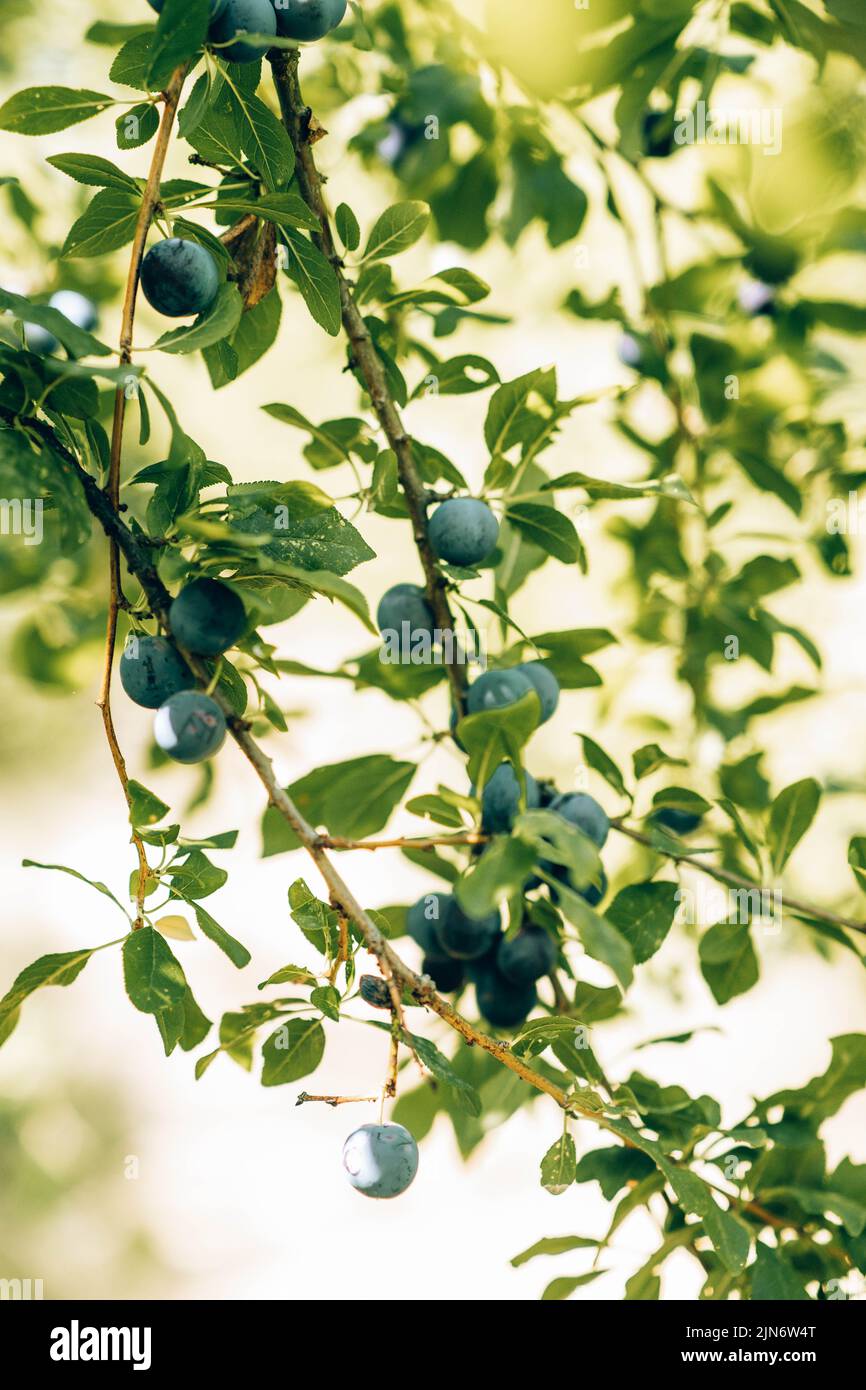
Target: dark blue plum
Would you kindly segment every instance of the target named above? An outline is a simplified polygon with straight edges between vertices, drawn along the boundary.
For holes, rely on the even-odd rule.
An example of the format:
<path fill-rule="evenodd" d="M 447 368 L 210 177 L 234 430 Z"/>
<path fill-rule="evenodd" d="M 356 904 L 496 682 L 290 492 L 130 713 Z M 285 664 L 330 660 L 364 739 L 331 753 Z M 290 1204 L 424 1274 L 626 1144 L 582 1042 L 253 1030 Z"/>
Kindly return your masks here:
<path fill-rule="evenodd" d="M 354 1131 L 345 1142 L 342 1155 L 343 1167 L 352 1186 L 368 1198 L 389 1199 L 402 1194 L 411 1184 L 417 1173 L 419 1156 L 417 1144 L 410 1132 L 400 1124 L 377 1124 L 369 1123 Z"/>
<path fill-rule="evenodd" d="M 119 661 L 119 673 L 122 686 L 129 698 L 137 704 L 146 708 L 156 709 L 177 692 L 190 689 L 195 685 L 195 676 L 172 644 L 162 636 L 131 634 Z"/>
<path fill-rule="evenodd" d="M 389 989 L 385 980 L 378 976 L 368 975 L 362 975 L 359 982 L 359 991 L 363 1000 L 373 1007 L 384 1009 L 391 1009 L 392 1003 Z"/>
<path fill-rule="evenodd" d="M 262 47 L 246 42 L 241 33 L 275 36 L 277 32 L 277 17 L 271 0 L 226 0 L 224 7 L 212 21 L 208 37 L 211 43 L 217 46 L 217 51 L 223 58 L 236 63 L 252 63 L 262 58 L 265 51 Z"/>
<path fill-rule="evenodd" d="M 466 975 L 465 965 L 462 961 L 451 958 L 440 958 L 436 956 L 425 956 L 422 965 L 422 974 L 428 975 L 432 979 L 437 990 L 443 993 L 451 993 L 461 988 L 465 981 Z"/>
<path fill-rule="evenodd" d="M 221 748 L 226 736 L 226 721 L 221 709 L 211 697 L 201 691 L 185 690 L 170 696 L 157 711 L 154 723 L 154 737 L 160 748 L 174 760 L 186 764 L 195 764 L 210 758 Z"/>
<path fill-rule="evenodd" d="M 246 612 L 242 601 L 235 591 L 218 581 L 208 578 L 199 578 L 187 583 L 171 604 L 169 620 L 173 636 L 181 646 L 194 653 L 205 656 L 217 656 L 232 647 L 246 628 L 247 622 Z"/>
<path fill-rule="evenodd" d="M 651 817 L 653 821 L 680 836 L 684 836 L 693 833 L 699 826 L 703 819 L 701 815 L 671 807 L 663 807 Z"/>
<path fill-rule="evenodd" d="M 157 312 L 170 317 L 178 317 L 201 314 L 211 306 L 218 292 L 220 280 L 219 272 L 215 258 L 207 248 L 194 241 L 178 238 L 169 238 L 154 244 L 144 257 L 141 272 L 141 286 L 146 299 Z"/>
<path fill-rule="evenodd" d="M 489 834 L 499 834 L 509 832 L 520 807 L 520 783 L 512 765 L 506 762 L 499 766 L 486 784 L 482 797 L 482 829 Z M 525 772 L 526 788 L 526 809 L 538 808 L 540 801 L 539 786 L 531 774 Z"/>
<path fill-rule="evenodd" d="M 524 927 L 515 937 L 503 939 L 499 946 L 496 958 L 496 965 L 498 972 L 514 985 L 531 985 L 550 973 L 554 967 L 557 957 L 556 945 L 550 935 L 542 927 Z"/>
<path fill-rule="evenodd" d="M 461 909 L 455 898 L 451 898 L 444 916 L 436 928 L 436 954 L 449 956 L 461 960 L 473 960 L 486 954 L 500 930 L 501 922 L 498 911 L 494 911 L 481 918 L 470 917 Z"/>
<path fill-rule="evenodd" d="M 558 706 L 560 694 L 560 688 L 558 680 L 545 664 L 538 661 L 522 664 L 515 668 L 527 676 L 538 694 L 541 704 L 541 723 L 547 722 L 555 712 Z"/>
<path fill-rule="evenodd" d="M 345 13 L 347 0 L 273 0 L 278 31 L 282 36 L 303 41 L 311 41 L 321 38 L 338 26 Z"/>
<path fill-rule="evenodd" d="M 601 849 L 605 845 L 609 833 L 610 822 L 606 812 L 594 798 L 584 793 L 558 795 L 550 804 L 550 809 L 581 830 Z"/>
<path fill-rule="evenodd" d="M 485 671 L 470 687 L 467 698 L 467 712 L 473 714 L 505 707 L 514 703 L 535 689 L 527 675 L 516 668 L 504 668 Z"/>
<path fill-rule="evenodd" d="M 509 1029 L 516 1028 L 524 1022 L 538 1001 L 534 983 L 516 984 L 506 978 L 495 967 L 479 973 L 476 982 L 476 995 L 479 1011 L 489 1024 L 496 1028 Z"/>
<path fill-rule="evenodd" d="M 377 624 L 382 634 L 394 632 L 402 643 L 403 636 L 403 623 L 409 623 L 409 644 L 413 641 L 417 632 L 432 634 L 435 628 L 435 618 L 421 587 L 410 583 L 401 583 L 390 588 L 381 598 L 377 612 Z"/>
<path fill-rule="evenodd" d="M 482 500 L 471 498 L 452 498 L 440 504 L 430 520 L 428 529 L 430 544 L 437 557 L 450 564 L 464 568 L 474 567 L 487 558 L 496 546 L 499 533 L 499 524 L 490 508 Z"/>
<path fill-rule="evenodd" d="M 421 948 L 425 955 L 442 957 L 444 953 L 438 942 L 436 931 L 438 925 L 445 917 L 452 899 L 450 894 L 438 892 L 425 895 L 410 908 L 407 915 L 407 932 Z"/>

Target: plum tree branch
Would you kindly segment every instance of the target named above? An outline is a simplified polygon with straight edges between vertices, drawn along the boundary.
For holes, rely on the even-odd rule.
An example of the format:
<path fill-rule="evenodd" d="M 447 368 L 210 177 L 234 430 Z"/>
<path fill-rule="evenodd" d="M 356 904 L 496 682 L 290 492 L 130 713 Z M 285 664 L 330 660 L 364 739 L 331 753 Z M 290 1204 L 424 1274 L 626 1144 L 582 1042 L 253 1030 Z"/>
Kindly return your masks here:
<path fill-rule="evenodd" d="M 616 830 L 633 841 L 653 850 L 676 864 L 684 864 L 721 883 L 739 890 L 767 895 L 772 895 L 774 891 L 731 871 L 701 861 L 692 853 L 679 852 L 666 846 L 662 848 L 647 835 L 627 825 L 619 819 L 613 819 L 610 824 Z M 783 893 L 783 905 L 785 909 L 825 923 L 866 935 L 866 924 L 805 902 Z"/>
<path fill-rule="evenodd" d="M 131 362 L 136 302 L 146 239 L 159 202 L 161 181 L 172 129 L 187 69 L 185 64 L 174 72 L 164 93 L 163 110 L 135 228 L 123 303 L 118 364 L 123 367 Z M 116 540 L 109 538 L 109 596 L 102 681 L 97 704 L 101 711 L 106 737 L 115 767 L 128 807 L 132 807 L 126 763 L 116 734 L 111 707 L 111 687 L 119 611 L 124 602 L 119 564 L 120 554 Z M 121 381 L 116 388 L 110 449 L 107 494 L 110 505 L 116 511 L 119 504 L 121 460 L 126 406 L 126 384 Z M 139 863 L 136 897 L 135 928 L 143 926 L 143 909 L 148 884 L 149 868 L 143 841 L 133 825 L 132 837 Z"/>
<path fill-rule="evenodd" d="M 298 76 L 299 50 L 272 50 L 269 55 L 284 124 L 296 155 L 295 174 L 299 190 L 318 221 L 320 229 L 312 234 L 314 242 L 333 267 L 339 287 L 342 323 L 351 347 L 353 360 L 369 394 L 374 411 L 396 459 L 399 479 L 404 493 L 425 578 L 426 595 L 438 627 L 443 633 L 456 631 L 447 595 L 447 584 L 429 541 L 427 518 L 427 492 L 417 466 L 413 448 L 387 382 L 385 370 L 343 270 L 342 259 L 337 251 L 324 194 L 322 178 L 315 162 L 309 134 L 312 113 L 304 103 Z M 467 683 L 466 665 L 458 659 L 446 665 L 457 711 L 464 714 Z"/>
<path fill-rule="evenodd" d="M 327 855 L 323 838 L 306 820 L 287 793 L 280 787 L 270 759 L 252 737 L 245 722 L 237 716 L 217 689 L 212 696 L 223 710 L 231 735 L 255 771 L 268 795 L 268 801 L 290 826 L 315 863 L 337 908 L 359 927 L 368 950 L 374 955 L 396 1001 L 395 1010 L 401 1020 L 400 993 L 404 989 L 420 1004 L 432 1010 L 470 1045 L 477 1045 L 527 1083 L 553 1099 L 561 1107 L 605 1126 L 605 1117 L 575 1101 L 566 1091 L 513 1055 L 508 1045 L 480 1032 L 439 995 L 429 977 L 419 975 L 403 962 L 369 914 L 363 909 Z M 72 472 L 81 486 L 90 511 L 103 528 L 110 541 L 114 541 L 147 596 L 153 615 L 170 638 L 168 615 L 171 597 L 153 566 L 150 546 L 130 529 L 109 498 L 72 451 L 59 440 L 49 424 L 34 418 L 21 419 L 6 407 L 0 406 L 0 419 L 35 436 Z M 209 674 L 198 657 L 174 643 L 196 675 L 206 680 Z"/>

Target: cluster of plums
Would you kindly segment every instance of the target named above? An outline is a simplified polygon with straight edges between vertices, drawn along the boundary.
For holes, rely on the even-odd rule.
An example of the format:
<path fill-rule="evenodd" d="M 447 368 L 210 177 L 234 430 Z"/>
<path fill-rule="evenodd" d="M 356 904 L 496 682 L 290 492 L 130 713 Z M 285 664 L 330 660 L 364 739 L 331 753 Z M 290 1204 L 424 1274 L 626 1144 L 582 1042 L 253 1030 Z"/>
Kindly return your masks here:
<path fill-rule="evenodd" d="M 119 674 L 125 692 L 137 705 L 156 710 L 154 729 L 155 742 L 171 759 L 188 765 L 204 761 L 218 752 L 226 737 L 226 722 L 221 707 L 205 692 L 195 688 L 196 677 L 173 644 L 161 636 L 131 635 L 119 662 Z M 242 599 L 228 586 L 210 578 L 198 578 L 185 585 L 170 606 L 169 620 L 173 637 L 184 649 L 200 657 L 215 658 L 234 645 L 248 624 Z"/>
<path fill-rule="evenodd" d="M 346 11 L 346 0 L 210 0 L 211 20 L 208 36 L 210 42 L 219 46 L 219 52 L 232 62 L 241 63 L 254 62 L 262 56 L 262 48 L 244 41 L 243 33 L 268 36 L 280 36 L 301 41 L 309 41 L 321 38 L 339 25 Z M 148 0 L 151 8 L 158 12 L 162 11 L 165 0 Z"/>
<path fill-rule="evenodd" d="M 537 1003 L 536 983 L 554 969 L 559 951 L 555 939 L 542 927 L 526 923 L 515 936 L 504 935 L 498 909 L 478 918 L 467 915 L 452 894 L 438 892 L 425 895 L 409 909 L 406 929 L 424 953 L 422 969 L 443 993 L 460 989 L 468 980 L 474 985 L 479 1012 L 493 1027 L 511 1029 L 523 1023 Z M 526 773 L 526 804 L 528 808 L 543 806 L 579 828 L 601 849 L 609 833 L 609 819 L 600 804 L 585 793 L 559 794 L 552 787 L 541 785 Z M 489 780 L 482 796 L 482 827 L 490 834 L 507 833 L 517 815 L 521 800 L 519 780 L 510 764 L 504 762 Z M 572 883 L 568 867 L 550 862 L 542 865 L 546 874 L 579 892 L 592 906 L 601 901 L 607 889 L 607 881 L 581 889 Z M 542 879 L 533 875 L 526 884 L 528 891 L 541 885 Z M 556 887 L 550 886 L 551 896 L 556 900 Z"/>

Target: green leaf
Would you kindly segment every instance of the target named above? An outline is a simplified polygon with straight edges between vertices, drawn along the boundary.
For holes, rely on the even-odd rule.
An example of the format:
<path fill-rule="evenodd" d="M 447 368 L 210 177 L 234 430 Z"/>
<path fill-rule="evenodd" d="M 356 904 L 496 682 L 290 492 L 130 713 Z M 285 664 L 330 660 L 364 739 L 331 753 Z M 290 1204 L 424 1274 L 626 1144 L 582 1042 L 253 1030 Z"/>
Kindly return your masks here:
<path fill-rule="evenodd" d="M 756 1244 L 756 1260 L 752 1267 L 751 1296 L 752 1301 L 810 1301 L 806 1291 L 801 1277 L 779 1250 L 772 1249 L 760 1240 Z"/>
<path fill-rule="evenodd" d="M 332 956 L 336 953 L 339 940 L 339 913 L 316 897 L 303 880 L 299 878 L 290 887 L 287 894 L 292 917 L 310 943 L 323 955 Z"/>
<path fill-rule="evenodd" d="M 752 942 L 748 924 L 719 923 L 708 930 L 701 939 L 699 949 L 701 969 L 717 1003 L 723 1004 L 751 989 L 759 979 L 759 966 Z"/>
<path fill-rule="evenodd" d="M 307 985 L 317 985 L 317 976 L 305 967 L 290 964 L 281 968 L 258 986 L 260 990 L 268 986 L 286 983 Z"/>
<path fill-rule="evenodd" d="M 219 196 L 214 209 L 220 213 L 229 212 L 237 214 L 251 214 L 285 227 L 315 230 L 319 228 L 318 220 L 298 193 L 280 192 L 267 193 L 258 199 L 230 196 Z"/>
<path fill-rule="evenodd" d="M 511 524 L 518 529 L 524 537 L 565 564 L 580 563 L 584 557 L 583 547 L 574 525 L 568 517 L 554 508 L 527 503 L 509 505 L 506 515 Z"/>
<path fill-rule="evenodd" d="M 417 769 L 417 764 L 395 760 L 384 754 L 374 754 L 318 768 L 290 786 L 287 791 L 304 816 L 315 826 L 324 825 L 330 834 L 351 839 L 362 839 L 382 829 L 407 790 Z M 289 826 L 273 808 L 268 808 L 263 821 L 264 857 L 298 847 L 298 840 Z"/>
<path fill-rule="evenodd" d="M 309 239 L 300 234 L 284 229 L 284 242 L 288 256 L 286 272 L 298 287 L 314 320 L 331 336 L 337 336 L 341 325 L 341 304 L 339 284 L 334 268 L 323 254 Z"/>
<path fill-rule="evenodd" d="M 58 310 L 46 305 L 35 305 L 25 298 L 0 288 L 0 309 L 8 310 L 19 320 L 38 324 L 49 332 L 76 358 L 91 356 L 108 356 L 113 351 L 87 331 L 76 326 Z M 64 364 L 64 370 L 68 370 L 71 364 Z"/>
<path fill-rule="evenodd" d="M 558 1255 L 575 1249 L 596 1248 L 599 1242 L 593 1239 L 573 1236 L 542 1238 L 510 1260 L 511 1265 L 516 1268 L 539 1256 Z"/>
<path fill-rule="evenodd" d="M 27 88 L 12 96 L 0 108 L 0 129 L 28 135 L 41 135 L 55 132 L 95 116 L 114 104 L 114 99 L 103 94 L 85 89 L 75 90 L 57 86 Z"/>
<path fill-rule="evenodd" d="M 360 228 L 356 216 L 350 207 L 345 203 L 340 203 L 336 210 L 335 217 L 336 228 L 341 241 L 348 252 L 354 252 L 360 244 Z"/>
<path fill-rule="evenodd" d="M 596 1269 L 578 1276 L 570 1277 L 562 1276 L 555 1279 L 548 1284 L 541 1296 L 542 1301 L 561 1301 L 566 1299 L 579 1288 L 589 1284 L 607 1271 L 602 1269 Z"/>
<path fill-rule="evenodd" d="M 414 1049 L 423 1064 L 437 1080 L 448 1086 L 458 1107 L 468 1115 L 476 1117 L 481 1114 L 481 1101 L 477 1091 L 455 1071 L 451 1063 L 431 1040 L 405 1032 L 405 1039 Z"/>
<path fill-rule="evenodd" d="M 616 500 L 640 499 L 646 497 L 659 497 L 698 505 L 678 475 L 671 474 L 659 480 L 650 480 L 642 484 L 630 485 L 591 478 L 581 472 L 571 472 L 542 484 L 542 491 L 553 491 L 580 487 L 595 499 Z"/>
<path fill-rule="evenodd" d="M 510 761 L 514 766 L 519 764 L 521 750 L 537 727 L 540 715 L 540 703 L 536 694 L 532 690 L 510 705 L 469 715 L 459 721 L 456 732 L 461 744 L 469 753 L 469 775 L 479 794 L 502 761 Z"/>
<path fill-rule="evenodd" d="M 687 766 L 686 760 L 669 756 L 656 744 L 649 744 L 635 751 L 633 755 L 633 764 L 635 776 L 638 780 L 650 775 L 664 765 Z"/>
<path fill-rule="evenodd" d="M 237 940 L 228 933 L 197 901 L 193 906 L 199 927 L 203 934 L 217 945 L 239 970 L 247 965 L 251 959 L 250 952 Z"/>
<path fill-rule="evenodd" d="M 366 262 L 387 259 L 404 251 L 420 239 L 430 222 L 430 210 L 428 204 L 418 201 L 407 201 L 393 205 L 380 216 L 371 231 L 362 260 Z"/>
<path fill-rule="evenodd" d="M 194 352 L 207 347 L 231 335 L 238 326 L 243 309 L 243 303 L 238 285 L 232 283 L 222 285 L 211 307 L 191 324 L 165 333 L 152 345 L 152 349 L 169 353 L 182 354 Z"/>
<path fill-rule="evenodd" d="M 74 982 L 94 953 L 94 948 L 84 948 L 67 952 L 50 954 L 39 958 L 18 974 L 8 992 L 0 1001 L 0 1046 L 11 1035 L 18 1018 L 20 1007 L 24 1000 L 38 989 L 53 986 L 65 987 Z"/>
<path fill-rule="evenodd" d="M 311 1004 L 318 1009 L 328 1018 L 336 1022 L 340 1022 L 340 993 L 334 986 L 328 985 L 315 988 L 311 991 L 310 998 Z"/>
<path fill-rule="evenodd" d="M 616 792 L 625 797 L 629 797 L 620 769 L 598 743 L 585 734 L 578 734 L 582 742 L 584 758 L 589 767 L 596 771 Z"/>
<path fill-rule="evenodd" d="M 148 76 L 154 43 L 154 31 L 150 29 L 131 35 L 117 53 L 109 72 L 111 81 L 143 91 L 149 90 Z"/>
<path fill-rule="evenodd" d="M 756 1105 L 756 1112 L 760 1118 L 775 1106 L 785 1106 L 815 1126 L 834 1114 L 849 1097 L 866 1086 L 866 1034 L 844 1034 L 831 1040 L 832 1054 L 831 1062 L 826 1072 L 810 1081 L 802 1088 L 777 1092 Z"/>
<path fill-rule="evenodd" d="M 455 891 L 460 906 L 470 916 L 481 918 L 497 907 L 513 894 L 521 891 L 535 864 L 536 856 L 534 848 L 517 838 L 502 836 L 497 838 L 474 862 L 468 871 L 456 882 Z"/>
<path fill-rule="evenodd" d="M 157 796 L 135 780 L 130 780 L 127 789 L 131 801 L 130 820 L 135 828 L 153 826 L 163 819 L 169 811 L 168 805 L 160 800 Z"/>
<path fill-rule="evenodd" d="M 207 36 L 210 17 L 210 0 L 164 0 L 150 52 L 150 62 L 146 78 L 148 86 L 156 90 L 166 85 L 177 67 L 194 56 L 203 45 Z"/>
<path fill-rule="evenodd" d="M 125 910 L 122 905 L 112 892 L 103 882 L 91 880 L 79 872 L 66 866 L 44 863 L 27 859 L 23 859 L 22 867 L 34 867 L 45 870 L 56 871 L 67 874 L 92 887 L 111 900 L 126 915 Z"/>
<path fill-rule="evenodd" d="M 97 193 L 84 213 L 71 227 L 61 252 L 62 256 L 72 258 L 87 258 L 104 255 L 131 242 L 135 233 L 141 205 L 141 198 L 115 188 L 107 188 Z"/>
<path fill-rule="evenodd" d="M 862 891 L 866 892 L 866 837 L 856 836 L 849 841 L 848 856 L 848 862 Z"/>
<path fill-rule="evenodd" d="M 139 1011 L 150 1014 L 158 1014 L 168 1007 L 182 1003 L 187 989 L 183 970 L 160 933 L 150 927 L 144 927 L 128 935 L 123 944 L 123 963 L 125 988 L 132 1003 Z"/>
<path fill-rule="evenodd" d="M 580 896 L 567 886 L 557 882 L 555 886 L 559 897 L 559 905 L 565 916 L 577 930 L 578 936 L 587 954 L 609 966 L 623 989 L 627 988 L 631 982 L 633 974 L 634 956 L 630 945 L 623 934 L 603 916 L 597 912 Z"/>
<path fill-rule="evenodd" d="M 664 942 L 673 922 L 679 903 L 678 884 L 666 882 L 645 882 L 627 887 L 620 892 L 606 910 L 605 916 L 630 943 L 636 964 L 642 964 L 653 956 Z"/>
<path fill-rule="evenodd" d="M 543 1156 L 540 1171 L 541 1185 L 553 1195 L 561 1195 L 575 1182 L 576 1172 L 576 1154 L 573 1136 L 565 1131 Z"/>
<path fill-rule="evenodd" d="M 258 97 L 233 86 L 228 94 L 228 105 L 234 116 L 243 152 L 258 171 L 270 191 L 278 191 L 290 178 L 294 169 L 294 151 L 288 135 L 281 121 Z"/>
<path fill-rule="evenodd" d="M 110 161 L 96 155 L 71 153 L 49 157 L 46 162 L 81 184 L 98 187 L 112 187 L 139 197 L 141 191 L 138 182 Z"/>
<path fill-rule="evenodd" d="M 820 786 L 813 778 L 807 778 L 789 786 L 779 793 L 770 808 L 769 825 L 769 841 L 774 872 L 779 873 L 786 863 L 794 849 L 810 826 L 816 814 L 821 794 Z"/>
<path fill-rule="evenodd" d="M 193 848 L 182 862 L 175 861 L 164 872 L 171 880 L 172 894 L 191 902 L 197 899 L 211 895 L 224 885 L 228 877 L 227 872 L 213 864 L 199 848 Z"/>
<path fill-rule="evenodd" d="M 293 1082 L 315 1071 L 321 1062 L 325 1047 L 325 1034 L 319 1019 L 295 1019 L 284 1023 L 265 1042 L 262 1053 L 263 1057 L 262 1085 L 267 1087 L 281 1085 Z"/>

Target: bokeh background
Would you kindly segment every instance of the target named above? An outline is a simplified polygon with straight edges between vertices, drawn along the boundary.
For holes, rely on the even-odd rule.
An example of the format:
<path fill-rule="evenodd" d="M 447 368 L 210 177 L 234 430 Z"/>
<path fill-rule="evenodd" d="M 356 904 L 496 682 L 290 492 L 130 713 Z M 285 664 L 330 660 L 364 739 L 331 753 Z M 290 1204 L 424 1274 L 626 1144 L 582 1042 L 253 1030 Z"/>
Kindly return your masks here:
<path fill-rule="evenodd" d="M 538 1162 L 559 1131 L 559 1114 L 542 1099 L 493 1132 L 464 1164 L 445 1116 L 423 1144 L 420 1177 L 399 1203 L 364 1203 L 341 1178 L 340 1145 L 367 1108 L 294 1107 L 298 1085 L 269 1090 L 222 1056 L 197 1084 L 189 1055 L 165 1059 L 155 1027 L 128 1004 L 117 951 L 98 954 L 72 989 L 37 993 L 0 1056 L 0 1278 L 43 1278 L 46 1297 L 515 1300 L 535 1298 L 554 1273 L 577 1273 L 586 1263 L 566 1257 L 512 1270 L 509 1258 L 542 1235 L 600 1233 L 608 1210 L 594 1183 L 553 1198 L 538 1186 Z M 26 678 L 40 640 L 52 645 L 51 583 L 61 592 L 67 576 L 59 559 L 37 612 L 30 595 L 5 597 L 0 618 L 0 803 L 3 807 L 0 983 L 41 953 L 114 939 L 121 923 L 110 904 L 73 879 L 20 866 L 24 857 L 73 866 L 123 893 L 132 863 L 124 810 L 95 705 L 100 667 L 100 625 L 71 661 L 58 660 L 58 686 Z M 617 1078 L 639 1063 L 659 1079 L 718 1096 L 734 1122 L 756 1096 L 823 1071 L 833 1034 L 864 1029 L 866 976 L 853 955 L 830 948 L 821 954 L 788 922 L 779 935 L 758 936 L 763 978 L 757 989 L 719 1011 L 697 970 L 689 930 L 675 931 L 635 984 L 628 1014 L 600 1031 L 596 1047 Z M 850 835 L 864 832 L 863 538 L 852 536 L 853 576 L 843 581 L 807 564 L 804 585 L 775 600 L 774 612 L 821 635 L 821 695 L 757 726 L 775 787 L 811 774 L 836 787 L 790 871 L 791 892 L 840 909 L 858 910 L 845 854 Z M 406 286 L 448 265 L 467 264 L 494 287 L 490 305 L 514 324 L 460 329 L 454 350 L 489 355 L 505 378 L 555 362 L 563 398 L 624 381 L 614 324 L 579 322 L 560 308 L 573 285 L 595 298 L 606 284 L 634 293 L 627 251 L 592 214 L 575 245 L 552 250 L 534 227 L 512 249 L 495 240 L 479 253 L 423 242 L 394 267 Z M 306 476 L 300 438 L 261 412 L 268 401 L 290 401 L 313 419 L 356 411 L 354 383 L 342 372 L 341 346 L 314 327 L 300 301 L 287 291 L 279 343 L 259 366 L 215 395 L 200 359 L 161 358 L 151 370 L 184 410 L 184 426 L 237 480 Z M 174 944 L 209 1016 L 256 998 L 256 985 L 288 960 L 310 961 L 287 912 L 286 887 L 299 876 L 322 888 L 302 854 L 260 860 L 261 790 L 233 745 L 221 756 L 210 802 L 184 817 L 186 833 L 241 829 L 236 850 L 214 857 L 231 872 L 212 909 L 253 950 L 253 962 L 240 975 L 204 941 Z M 581 776 L 578 730 L 592 734 L 620 760 L 666 728 L 666 745 L 692 759 L 696 780 L 725 755 L 721 738 L 675 746 L 689 709 L 668 653 L 626 641 L 599 655 L 605 690 L 566 692 L 556 718 L 535 736 L 531 769 L 569 787 Z M 413 793 L 462 783 L 461 765 L 447 744 L 434 745 L 412 710 L 341 681 L 285 679 L 279 693 L 291 730 L 269 743 L 284 785 L 320 763 L 383 750 L 420 762 Z M 81 41 L 94 18 L 131 22 L 141 0 L 5 0 L 0 94 L 53 81 L 105 90 L 107 50 Z M 592 562 L 586 579 L 553 563 L 531 579 L 514 606 L 525 631 L 592 625 L 619 632 L 635 602 L 623 579 L 624 552 L 607 530 L 616 503 L 574 513 Z M 117 154 L 111 114 L 55 136 L 32 139 L 3 135 L 0 174 L 17 176 L 36 206 L 41 243 L 60 244 L 85 192 L 43 163 L 47 155 L 73 150 L 102 154 L 141 174 L 148 151 Z M 358 95 L 322 112 L 330 133 L 316 148 L 334 203 L 347 196 L 364 224 L 400 195 L 386 171 L 362 167 L 347 142 L 383 105 L 382 99 Z M 328 669 L 365 649 L 364 632 L 347 612 L 320 599 L 273 633 L 281 655 Z M 452 457 L 476 485 L 483 475 L 482 400 L 471 397 L 421 400 L 410 407 L 410 427 Z M 604 404 L 573 416 L 558 445 L 558 468 L 629 481 L 641 463 L 609 425 Z M 387 1042 L 373 1028 L 333 1026 L 315 1090 L 364 1094 L 381 1083 Z M 396 853 L 344 856 L 340 867 L 368 906 L 410 901 L 435 885 Z M 194 772 L 148 768 L 149 719 L 120 696 L 114 706 L 129 769 L 181 813 L 198 788 Z M 773 49 L 748 80 L 731 80 L 730 100 L 742 106 L 757 98 L 794 109 L 816 90 L 814 63 Z M 419 576 L 408 528 L 370 514 L 360 524 L 378 557 L 352 576 L 373 604 L 390 584 Z M 27 294 L 50 288 L 56 271 L 5 206 L 0 215 L 0 283 Z M 658 1243 L 650 1220 L 640 1213 L 620 1230 L 606 1262 L 610 1272 L 580 1294 L 587 1299 L 622 1297 L 623 1280 Z M 754 554 L 754 538 L 815 529 L 821 516 L 792 517 L 755 493 L 727 543 L 732 563 Z M 866 1162 L 866 1096 L 854 1097 L 829 1127 L 829 1158 Z M 849 265 L 801 272 L 808 293 L 866 297 Z M 682 1254 L 666 1264 L 664 1297 L 695 1298 L 701 1272 Z M 124 253 L 69 266 L 79 285 L 124 277 Z M 741 159 L 740 152 L 689 150 L 675 166 L 681 189 L 698 178 L 702 161 Z M 791 643 L 776 673 L 781 687 L 815 677 Z M 633 1052 L 646 1038 L 704 1028 L 688 1045 Z M 567 169 L 593 196 L 594 172 L 576 142 Z M 743 700 L 762 685 L 751 666 L 730 673 Z M 434 728 L 442 728 L 448 712 L 440 689 L 423 706 Z M 161 327 L 143 306 L 136 341 L 151 342 Z M 103 310 L 102 338 L 116 342 L 120 308 Z M 608 855 L 615 885 L 630 852 L 620 843 Z M 866 400 L 852 391 L 846 406 L 857 434 Z M 393 821 L 393 833 L 420 833 L 420 822 L 405 813 Z M 326 484 L 336 497 L 352 489 L 351 477 L 332 473 Z M 598 1144 L 590 1126 L 579 1124 L 578 1151 Z M 151 445 L 130 466 L 161 457 L 159 434 Z M 173 152 L 169 173 L 186 173 L 185 154 Z M 303 64 L 312 75 L 321 59 L 311 50 Z M 608 983 L 591 961 L 588 978 Z"/>

